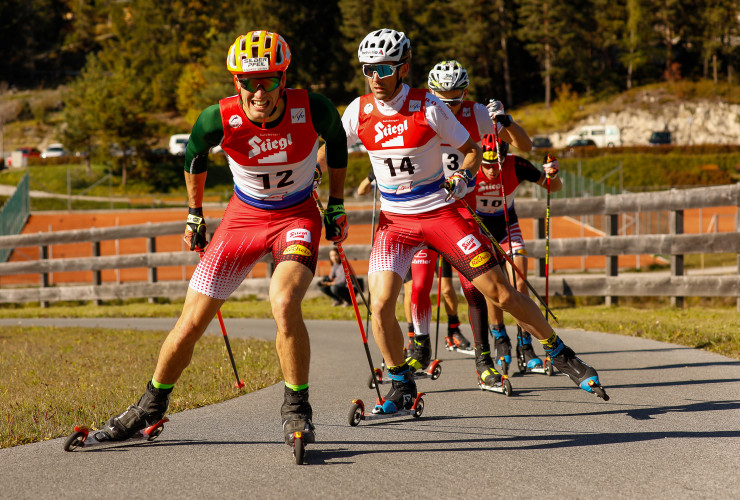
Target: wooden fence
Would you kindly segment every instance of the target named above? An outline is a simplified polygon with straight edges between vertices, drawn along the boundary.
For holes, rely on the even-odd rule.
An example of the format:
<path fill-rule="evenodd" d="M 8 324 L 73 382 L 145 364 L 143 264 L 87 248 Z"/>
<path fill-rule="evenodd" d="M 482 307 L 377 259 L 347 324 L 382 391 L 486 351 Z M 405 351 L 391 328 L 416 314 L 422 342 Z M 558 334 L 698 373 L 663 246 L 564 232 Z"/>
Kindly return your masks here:
<path fill-rule="evenodd" d="M 550 256 L 606 256 L 606 269 L 602 275 L 550 275 L 550 294 L 569 296 L 603 296 L 610 305 L 616 303 L 619 296 L 670 296 L 674 305 L 680 306 L 685 296 L 720 297 L 736 297 L 740 311 L 740 237 L 737 221 L 733 232 L 702 234 L 683 234 L 683 215 L 685 209 L 711 207 L 740 207 L 740 184 L 705 188 L 552 200 L 550 216 L 604 216 L 606 236 L 550 239 Z M 199 256 L 193 252 L 156 252 L 156 237 L 182 234 L 182 222 L 162 223 L 9 236 L 0 237 L 0 248 L 40 247 L 41 260 L 0 263 L 0 275 L 39 274 L 39 286 L 31 288 L 0 288 L 0 302 L 38 302 L 43 303 L 74 300 L 93 301 L 149 297 L 183 297 L 187 288 L 186 281 L 160 281 L 156 268 L 168 266 L 195 266 Z M 529 256 L 538 259 L 537 273 L 529 279 L 537 290 L 545 290 L 544 266 L 545 248 L 544 231 L 545 201 L 520 199 L 516 201 L 519 219 L 535 219 L 539 228 L 537 239 L 526 242 Z M 737 253 L 737 273 L 706 276 L 685 276 L 683 262 L 684 254 Z M 667 211 L 670 215 L 670 233 L 632 236 L 618 234 L 620 214 Z M 618 273 L 617 259 L 621 255 L 657 254 L 671 255 L 670 273 Z M 115 256 L 100 256 L 100 242 L 127 238 L 147 238 L 147 253 Z M 69 259 L 47 259 L 49 245 L 88 242 L 92 245 L 92 257 Z M 101 270 L 148 268 L 148 281 L 125 283 L 102 283 Z M 49 286 L 48 274 L 65 271 L 93 271 L 93 282 L 89 285 Z M 266 295 L 270 278 L 252 278 L 244 281 L 234 296 Z M 344 250 L 350 260 L 367 260 L 369 253 L 368 245 L 347 245 Z M 348 212 L 350 224 L 371 223 L 371 210 Z M 208 229 L 215 229 L 221 219 L 207 219 Z M 328 259 L 328 248 L 322 247 L 319 258 Z M 271 262 L 268 256 L 262 260 Z"/>

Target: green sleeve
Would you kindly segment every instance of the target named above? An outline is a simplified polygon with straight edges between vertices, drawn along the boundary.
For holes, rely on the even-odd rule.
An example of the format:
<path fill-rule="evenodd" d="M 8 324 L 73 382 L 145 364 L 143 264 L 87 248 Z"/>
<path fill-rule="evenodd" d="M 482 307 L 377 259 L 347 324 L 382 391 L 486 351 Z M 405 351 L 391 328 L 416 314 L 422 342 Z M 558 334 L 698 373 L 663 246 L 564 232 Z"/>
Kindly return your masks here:
<path fill-rule="evenodd" d="M 224 136 L 220 112 L 218 104 L 208 107 L 201 113 L 193 127 L 189 140 L 186 147 L 184 170 L 192 174 L 201 173 L 207 171 L 208 159 L 208 155 L 211 148 L 220 144 Z"/>
<path fill-rule="evenodd" d="M 346 168 L 348 159 L 346 134 L 343 127 L 340 116 L 334 105 L 327 98 L 322 95 L 309 92 L 308 96 L 311 116 L 315 130 L 324 139 L 326 146 L 326 157 L 329 168 Z"/>

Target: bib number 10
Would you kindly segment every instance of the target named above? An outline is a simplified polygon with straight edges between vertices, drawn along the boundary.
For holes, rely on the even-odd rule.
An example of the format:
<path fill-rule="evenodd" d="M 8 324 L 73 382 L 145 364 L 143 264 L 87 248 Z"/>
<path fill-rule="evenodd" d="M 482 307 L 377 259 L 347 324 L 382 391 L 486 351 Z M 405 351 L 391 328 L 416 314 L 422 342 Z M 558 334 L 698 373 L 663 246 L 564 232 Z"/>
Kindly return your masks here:
<path fill-rule="evenodd" d="M 411 162 L 409 157 L 403 157 L 397 167 L 393 165 L 393 161 L 390 157 L 383 162 L 388 166 L 391 177 L 397 176 L 397 170 L 401 172 L 406 172 L 410 175 L 414 173 L 415 169 Z"/>

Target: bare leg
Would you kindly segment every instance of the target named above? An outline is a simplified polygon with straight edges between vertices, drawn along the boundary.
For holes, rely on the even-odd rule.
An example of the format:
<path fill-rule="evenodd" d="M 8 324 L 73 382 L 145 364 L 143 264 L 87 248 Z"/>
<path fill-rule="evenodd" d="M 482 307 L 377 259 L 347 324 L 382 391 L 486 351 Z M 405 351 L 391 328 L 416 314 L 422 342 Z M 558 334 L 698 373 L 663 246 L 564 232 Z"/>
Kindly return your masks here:
<path fill-rule="evenodd" d="M 174 384 L 179 378 L 182 372 L 190 363 L 195 345 L 225 300 L 211 298 L 188 287 L 187 294 L 181 315 L 176 324 L 163 343 L 160 352 L 153 379 L 162 384 Z"/>
<path fill-rule="evenodd" d="M 270 298 L 272 309 L 272 313 L 277 325 L 276 346 L 285 382 L 292 385 L 302 385 L 308 383 L 310 358 L 310 343 L 307 329 L 302 316 L 301 303 L 310 284 L 313 275 L 305 265 L 292 261 L 283 261 L 276 268 L 270 283 Z"/>
<path fill-rule="evenodd" d="M 392 271 L 380 271 L 369 275 L 369 286 L 371 298 L 372 318 L 372 326 L 375 340 L 388 366 L 397 366 L 404 363 L 403 352 L 404 341 L 402 332 L 397 320 L 395 312 L 395 306 L 402 284 L 402 277 Z"/>
<path fill-rule="evenodd" d="M 448 316 L 453 315 L 457 315 L 458 309 L 458 299 L 457 294 L 453 287 L 451 278 L 441 278 L 441 293 L 444 300 L 445 309 Z"/>

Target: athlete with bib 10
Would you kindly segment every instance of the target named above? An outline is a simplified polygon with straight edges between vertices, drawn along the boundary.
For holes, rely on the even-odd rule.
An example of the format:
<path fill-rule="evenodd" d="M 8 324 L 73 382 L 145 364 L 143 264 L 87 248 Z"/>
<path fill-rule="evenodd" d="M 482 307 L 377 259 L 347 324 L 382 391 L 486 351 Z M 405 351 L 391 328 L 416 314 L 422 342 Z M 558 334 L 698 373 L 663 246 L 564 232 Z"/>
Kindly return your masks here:
<path fill-rule="evenodd" d="M 535 303 L 528 297 L 514 290 L 499 267 L 491 246 L 478 229 L 460 215 L 461 205 L 455 201 L 463 198 L 482 158 L 481 148 L 442 102 L 425 90 L 410 88 L 401 81 L 408 74 L 411 55 L 411 43 L 403 33 L 390 29 L 379 29 L 368 34 L 359 45 L 358 58 L 372 93 L 356 99 L 346 108 L 342 118 L 349 146 L 360 140 L 368 151 L 381 195 L 381 211 L 369 265 L 369 279 L 374 337 L 383 357 L 388 365 L 392 386 L 384 401 L 372 411 L 379 413 L 391 413 L 412 406 L 417 390 L 408 364 L 403 357 L 404 337 L 395 315 L 395 306 L 402 282 L 415 253 L 425 247 L 438 252 L 498 306 L 512 315 L 522 327 L 540 340 L 553 359 L 555 366 L 569 375 L 578 384 L 598 383 L 598 375 L 593 368 L 581 362 L 552 329 Z M 462 160 L 459 170 L 445 181 L 441 160 L 441 143 L 447 143 L 460 152 Z"/>
<path fill-rule="evenodd" d="M 325 139 L 330 176 L 330 196 L 325 224 L 327 238 L 338 242 L 347 237 L 347 227 L 342 200 L 347 159 L 346 138 L 337 109 L 323 96 L 305 91 L 286 88 L 286 72 L 291 60 L 290 48 L 281 35 L 267 31 L 253 31 L 237 38 L 227 54 L 227 69 L 233 76 L 237 94 L 205 109 L 196 121 L 186 149 L 185 172 L 189 206 L 185 237 L 190 249 L 204 253 L 191 279 L 181 315 L 162 345 L 156 368 L 141 399 L 121 414 L 110 419 L 98 433 L 96 439 L 123 440 L 165 415 L 173 386 L 189 363 L 196 343 L 227 298 L 236 290 L 255 264 L 270 251 L 276 264 L 269 288 L 273 316 L 277 325 L 276 346 L 285 382 L 285 395 L 281 414 L 286 443 L 290 444 L 294 433 L 301 432 L 304 443 L 313 442 L 312 410 L 308 400 L 308 381 L 310 354 L 309 336 L 302 317 L 301 302 L 315 273 L 321 228 L 321 218 L 311 197 L 313 186 L 319 135 Z M 207 247 L 205 222 L 202 204 L 209 150 L 220 143 L 234 178 L 234 193 L 225 211 L 223 220 Z"/>

